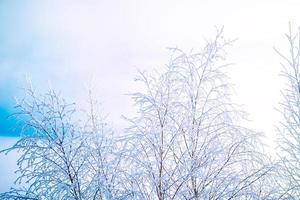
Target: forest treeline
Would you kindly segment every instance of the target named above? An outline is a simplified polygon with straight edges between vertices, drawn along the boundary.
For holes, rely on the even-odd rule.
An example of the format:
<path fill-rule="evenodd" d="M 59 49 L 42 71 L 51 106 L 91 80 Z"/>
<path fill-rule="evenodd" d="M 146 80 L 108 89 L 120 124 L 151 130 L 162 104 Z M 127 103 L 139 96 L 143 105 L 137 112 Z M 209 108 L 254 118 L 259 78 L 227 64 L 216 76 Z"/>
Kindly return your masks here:
<path fill-rule="evenodd" d="M 58 93 L 53 90 L 41 95 L 31 86 L 25 90 L 26 95 L 17 101 L 15 117 L 19 119 L 22 130 L 21 137 L 12 147 L 1 151 L 5 153 L 17 150 L 20 156 L 17 162 L 18 167 L 16 184 L 10 191 L 0 194 L 0 199 L 48 200 L 53 199 L 96 200 L 170 200 L 174 199 L 187 200 L 253 200 L 300 199 L 300 63 L 300 41 L 299 30 L 295 33 L 290 29 L 286 36 L 290 48 L 287 56 L 276 50 L 282 59 L 282 72 L 287 83 L 286 88 L 281 88 L 284 99 L 278 107 L 283 117 L 281 124 L 277 125 L 279 154 L 277 159 L 272 159 L 264 150 L 261 135 L 248 127 L 243 127 L 244 111 L 231 101 L 232 87 L 226 74 L 226 55 L 233 41 L 224 38 L 223 29 L 218 29 L 215 35 L 207 41 L 201 51 L 187 53 L 179 49 L 170 49 L 171 54 L 169 63 L 157 72 L 140 72 L 135 80 L 143 84 L 143 89 L 131 93 L 137 111 L 134 117 L 124 119 L 130 124 L 122 133 L 117 133 L 112 126 L 108 124 L 93 91 L 89 91 L 86 98 L 90 106 L 83 112 L 73 103 L 69 103 Z"/>

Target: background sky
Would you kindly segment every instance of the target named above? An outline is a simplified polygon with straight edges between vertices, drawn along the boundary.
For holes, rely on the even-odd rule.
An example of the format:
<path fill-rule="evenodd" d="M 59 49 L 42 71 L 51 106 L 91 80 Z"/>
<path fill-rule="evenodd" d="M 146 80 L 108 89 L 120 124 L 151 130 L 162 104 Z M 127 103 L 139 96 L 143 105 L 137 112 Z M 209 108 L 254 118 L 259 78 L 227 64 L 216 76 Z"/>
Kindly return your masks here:
<path fill-rule="evenodd" d="M 34 86 L 40 91 L 45 91 L 50 85 L 61 92 L 68 99 L 82 103 L 86 100 L 86 86 L 92 83 L 97 87 L 97 96 L 102 100 L 104 112 L 109 114 L 109 119 L 119 131 L 126 125 L 119 116 L 132 113 L 132 102 L 128 96 L 124 95 L 138 87 L 134 82 L 134 77 L 138 69 L 147 70 L 158 69 L 168 62 L 169 54 L 167 47 L 177 47 L 187 51 L 191 49 L 200 49 L 205 38 L 210 38 L 215 32 L 215 26 L 220 27 L 224 25 L 224 34 L 229 38 L 239 38 L 228 52 L 228 63 L 236 63 L 228 68 L 228 73 L 235 88 L 234 101 L 243 105 L 244 110 L 249 113 L 249 125 L 256 130 L 264 132 L 266 137 L 264 141 L 272 148 L 274 147 L 275 127 L 279 120 L 279 115 L 275 108 L 281 99 L 280 90 L 284 88 L 283 78 L 279 76 L 281 70 L 279 57 L 272 48 L 275 47 L 285 53 L 288 49 L 284 35 L 288 30 L 288 23 L 291 22 L 295 30 L 300 23 L 300 2 L 296 0 L 254 0 L 250 1 L 220 0 L 166 0 L 162 1 L 154 0 L 115 0 L 110 1 L 96 0 L 0 0 L 0 149 L 7 147 L 15 141 L 18 134 L 18 129 L 12 130 L 16 122 L 13 118 L 7 121 L 7 116 L 13 113 L 14 97 L 21 97 L 21 89 L 24 85 L 26 77 L 30 77 Z M 13 181 L 17 153 L 6 155 L 0 155 L 0 192 L 7 190 Z"/>

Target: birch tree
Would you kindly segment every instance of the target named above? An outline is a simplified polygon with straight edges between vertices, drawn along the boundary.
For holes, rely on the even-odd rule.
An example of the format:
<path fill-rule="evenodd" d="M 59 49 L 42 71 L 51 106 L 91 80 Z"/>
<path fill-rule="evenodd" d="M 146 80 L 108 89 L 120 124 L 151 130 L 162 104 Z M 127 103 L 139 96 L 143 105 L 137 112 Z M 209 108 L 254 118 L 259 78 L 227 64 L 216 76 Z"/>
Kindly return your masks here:
<path fill-rule="evenodd" d="M 281 65 L 283 69 L 282 74 L 286 81 L 286 88 L 282 92 L 283 99 L 280 110 L 282 114 L 282 120 L 279 129 L 279 146 L 281 150 L 280 155 L 283 169 L 281 171 L 283 183 L 286 190 L 290 199 L 300 199 L 300 148 L 299 150 L 300 142 L 300 70 L 299 64 L 300 54 L 300 28 L 295 32 L 292 31 L 291 25 L 289 25 L 289 32 L 285 35 L 286 37 L 289 49 L 286 55 L 282 53 L 275 49 L 279 55 L 282 59 Z"/>
<path fill-rule="evenodd" d="M 135 187 L 138 195 L 137 199 L 156 199 L 160 200 L 167 199 L 272 199 L 275 193 L 274 188 L 266 187 L 261 183 L 271 181 L 267 177 L 272 170 L 273 166 L 267 162 L 267 157 L 259 151 L 259 140 L 256 133 L 248 129 L 241 127 L 239 122 L 242 114 L 230 100 L 230 86 L 227 81 L 227 77 L 223 69 L 226 65 L 224 61 L 226 56 L 226 49 L 233 42 L 225 39 L 221 28 L 212 40 L 208 40 L 205 46 L 200 53 L 186 53 L 178 49 L 170 49 L 173 53 L 169 63 L 166 67 L 153 74 L 142 72 L 137 78 L 145 87 L 145 91 L 131 94 L 138 108 L 138 115 L 129 121 L 133 124 L 127 131 L 136 137 L 133 141 L 133 166 L 135 173 Z"/>
<path fill-rule="evenodd" d="M 90 111 L 87 112 L 87 117 L 81 113 L 81 122 L 74 117 L 77 112 L 75 104 L 69 104 L 58 94 L 52 90 L 44 95 L 39 95 L 30 87 L 26 92 L 27 94 L 25 98 L 17 102 L 17 112 L 15 116 L 20 118 L 20 122 L 23 128 L 21 138 L 15 145 L 3 151 L 8 152 L 16 149 L 21 153 L 17 163 L 19 176 L 15 183 L 21 184 L 19 188 L 15 188 L 8 192 L 0 195 L 1 199 L 74 199 L 78 200 L 89 199 L 116 199 L 121 198 L 123 194 L 126 196 L 125 188 L 120 188 L 120 178 L 122 177 L 118 172 L 119 157 L 116 152 L 115 143 L 113 136 L 112 131 L 100 116 L 97 110 L 97 102 L 92 98 L 89 99 Z"/>
<path fill-rule="evenodd" d="M 86 150 L 88 153 L 88 171 L 85 178 L 90 179 L 89 190 L 89 196 L 86 196 L 85 199 L 101 199 L 105 200 L 118 199 L 127 199 L 132 195 L 130 186 L 127 182 L 124 166 L 124 159 L 126 154 L 124 141 L 119 137 L 116 136 L 112 128 L 107 125 L 105 117 L 101 113 L 101 106 L 96 98 L 93 97 L 93 92 L 89 89 L 88 109 L 86 122 L 84 125 L 84 132 L 86 135 L 87 144 L 86 145 Z"/>

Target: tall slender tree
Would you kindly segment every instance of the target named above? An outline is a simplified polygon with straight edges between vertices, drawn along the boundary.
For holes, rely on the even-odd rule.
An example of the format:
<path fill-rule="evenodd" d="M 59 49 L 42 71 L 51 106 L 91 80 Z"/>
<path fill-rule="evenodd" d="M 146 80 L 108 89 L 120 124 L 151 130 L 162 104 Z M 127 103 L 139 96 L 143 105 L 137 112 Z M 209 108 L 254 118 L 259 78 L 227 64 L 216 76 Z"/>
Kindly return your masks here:
<path fill-rule="evenodd" d="M 281 170 L 283 179 L 284 187 L 286 188 L 288 195 L 290 199 L 300 199 L 300 127 L 300 59 L 300 28 L 294 33 L 290 23 L 289 28 L 289 32 L 285 35 L 289 46 L 288 52 L 287 56 L 275 49 L 282 59 L 283 61 L 281 64 L 283 69 L 282 74 L 286 80 L 286 88 L 282 92 L 283 99 L 280 110 L 282 114 L 282 120 L 279 129 L 279 135 L 280 137 L 279 142 L 281 162 L 283 169 Z"/>

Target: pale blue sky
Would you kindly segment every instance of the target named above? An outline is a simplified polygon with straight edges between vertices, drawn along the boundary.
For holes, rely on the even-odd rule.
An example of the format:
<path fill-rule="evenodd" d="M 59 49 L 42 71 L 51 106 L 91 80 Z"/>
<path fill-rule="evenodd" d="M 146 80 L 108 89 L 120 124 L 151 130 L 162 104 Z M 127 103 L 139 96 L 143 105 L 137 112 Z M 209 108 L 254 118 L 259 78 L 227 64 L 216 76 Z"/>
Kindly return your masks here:
<path fill-rule="evenodd" d="M 166 63 L 169 59 L 166 47 L 179 47 L 185 50 L 200 48 L 204 38 L 208 38 L 214 31 L 214 26 L 225 26 L 225 36 L 239 39 L 229 52 L 229 61 L 236 64 L 228 69 L 231 81 L 235 86 L 234 100 L 238 103 L 243 104 L 252 121 L 248 125 L 266 134 L 265 142 L 272 145 L 275 137 L 274 127 L 279 119 L 279 114 L 273 109 L 278 106 L 280 98 L 280 90 L 284 87 L 282 79 L 279 75 L 280 71 L 279 58 L 273 50 L 273 46 L 286 51 L 284 34 L 288 29 L 288 22 L 291 21 L 295 26 L 300 25 L 300 2 L 295 0 L 259 0 L 245 1 L 231 0 L 227 1 L 219 0 L 194 0 L 180 1 L 168 0 L 164 1 L 152 0 L 118 0 L 114 1 L 92 0 L 0 0 L 0 135 L 11 136 L 18 134 L 10 129 L 15 124 L 14 120 L 7 121 L 6 116 L 13 112 L 14 97 L 20 96 L 20 87 L 24 86 L 25 76 L 29 76 L 36 87 L 41 91 L 46 90 L 50 83 L 55 88 L 61 91 L 68 98 L 83 104 L 86 85 L 90 84 L 91 80 L 97 87 L 97 94 L 102 101 L 104 109 L 113 125 L 121 130 L 126 124 L 120 119 L 120 115 L 131 113 L 132 109 L 132 102 L 124 94 L 132 91 L 137 87 L 133 81 L 137 69 L 158 69 Z M 6 164 L 3 159 L 15 160 L 14 156 L 0 156 L 0 177 L 12 177 L 11 165 Z M 0 182 L 0 192 L 5 190 L 11 185 L 7 182 Z M 0 148 L 8 144 L 7 140 L 0 137 Z"/>

